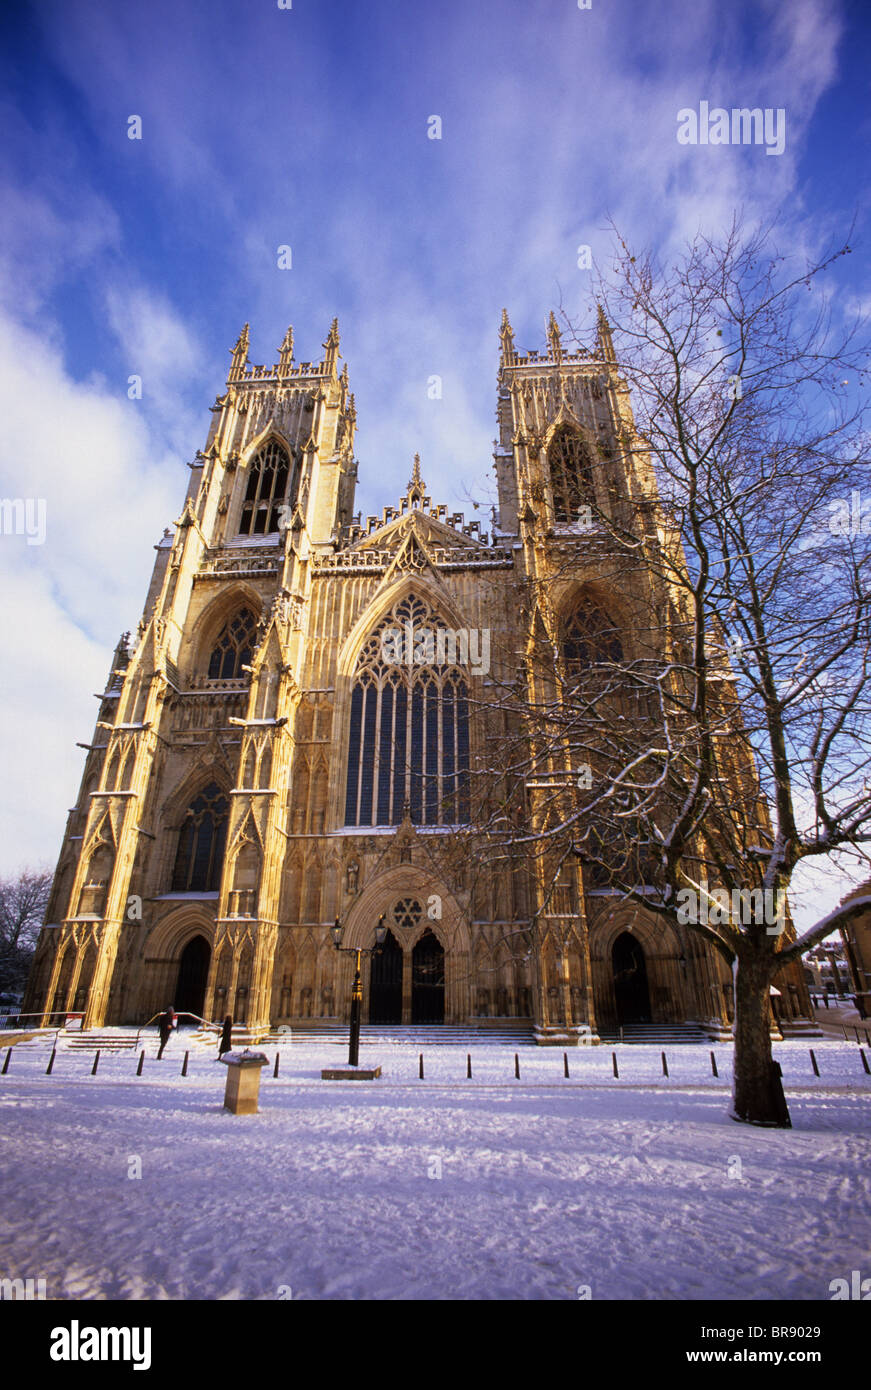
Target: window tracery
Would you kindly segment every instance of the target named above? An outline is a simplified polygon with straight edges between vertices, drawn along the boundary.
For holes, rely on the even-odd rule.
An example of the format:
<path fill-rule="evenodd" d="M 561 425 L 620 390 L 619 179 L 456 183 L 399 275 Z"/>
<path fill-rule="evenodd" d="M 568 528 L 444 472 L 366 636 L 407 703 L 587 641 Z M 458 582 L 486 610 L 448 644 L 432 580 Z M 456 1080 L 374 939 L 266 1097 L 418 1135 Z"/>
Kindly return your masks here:
<path fill-rule="evenodd" d="M 557 429 L 548 448 L 548 459 L 555 518 L 557 522 L 577 522 L 580 507 L 593 505 L 594 497 L 592 464 L 588 450 L 577 430 L 565 425 Z"/>
<path fill-rule="evenodd" d="M 295 493 L 298 474 L 294 469 L 294 495 L 286 498 L 290 468 L 290 460 L 286 450 L 275 440 L 269 440 L 253 457 L 248 466 L 248 481 L 239 524 L 239 535 L 259 535 L 268 534 L 279 531 L 279 512 L 282 505 L 286 503 L 292 507 L 296 499 Z"/>
<path fill-rule="evenodd" d="M 417 596 L 400 601 L 368 639 L 358 659 L 352 692 L 346 790 L 345 823 L 349 825 L 399 824 L 407 802 L 413 822 L 420 824 L 463 824 L 469 819 L 469 690 L 464 670 L 448 660 L 439 666 L 436 634 L 443 624 Z"/>
<path fill-rule="evenodd" d="M 217 784 L 213 782 L 202 789 L 190 804 L 181 828 L 172 881 L 172 891 L 181 892 L 197 891 L 202 892 L 219 890 L 229 809 L 228 798 Z"/>
<path fill-rule="evenodd" d="M 247 607 L 241 609 L 228 620 L 218 637 L 210 657 L 208 672 L 209 679 L 235 679 L 244 675 L 243 666 L 250 664 L 254 649 L 257 621 L 254 614 Z"/>

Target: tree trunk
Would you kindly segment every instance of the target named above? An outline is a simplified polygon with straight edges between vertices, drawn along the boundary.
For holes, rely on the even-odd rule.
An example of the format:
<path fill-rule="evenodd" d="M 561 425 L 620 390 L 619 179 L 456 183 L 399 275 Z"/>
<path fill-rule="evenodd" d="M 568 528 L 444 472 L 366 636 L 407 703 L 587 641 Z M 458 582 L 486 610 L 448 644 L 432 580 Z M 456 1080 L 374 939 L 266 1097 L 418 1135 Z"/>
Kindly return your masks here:
<path fill-rule="evenodd" d="M 770 971 L 767 962 L 748 960 L 737 961 L 735 968 L 735 1030 L 732 1117 L 743 1122 L 767 1125 L 778 1125 L 780 1121 L 771 1086 L 771 1048 L 769 1002 Z"/>

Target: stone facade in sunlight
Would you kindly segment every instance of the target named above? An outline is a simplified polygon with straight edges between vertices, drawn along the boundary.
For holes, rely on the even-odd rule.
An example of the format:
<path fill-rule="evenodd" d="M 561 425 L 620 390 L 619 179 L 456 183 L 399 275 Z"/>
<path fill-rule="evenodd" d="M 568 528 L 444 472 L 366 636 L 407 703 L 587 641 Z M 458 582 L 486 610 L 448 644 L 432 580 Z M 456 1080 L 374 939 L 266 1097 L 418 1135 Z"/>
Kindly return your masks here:
<path fill-rule="evenodd" d="M 117 647 L 65 836 L 24 1008 L 84 1014 L 84 1027 L 144 1022 L 168 1005 L 213 1020 L 229 1013 L 252 1029 L 347 1020 L 354 956 L 335 950 L 329 928 L 341 918 L 345 947 L 371 947 L 382 914 L 390 931 L 380 956 L 364 956 L 364 1021 L 529 1027 L 540 1042 L 590 1041 L 634 1023 L 701 1024 L 712 1036 L 729 1027 L 732 977 L 712 948 L 585 878 L 579 858 L 550 893 L 539 869 L 508 863 L 497 871 L 469 853 L 469 809 L 493 742 L 486 692 L 514 678 L 526 649 L 524 586 L 552 575 L 555 608 L 607 614 L 627 650 L 655 650 L 663 634 L 634 627 L 634 583 L 607 572 L 601 545 L 582 516 L 586 487 L 601 505 L 641 506 L 655 494 L 652 472 L 636 446 L 627 385 L 619 378 L 605 320 L 591 350 L 566 350 L 552 315 L 546 352 L 521 355 L 503 315 L 494 462 L 497 499 L 487 531 L 430 500 L 417 457 L 406 492 L 379 516 L 355 517 L 355 408 L 334 322 L 320 361 L 297 363 L 289 330 L 274 366 L 249 364 L 247 326 L 239 338 L 203 451 L 196 454 L 179 520 L 161 541 L 141 623 Z M 782 1014 L 799 1018 L 810 1008 L 801 970 L 795 965 L 779 981 Z M 417 660 L 412 645 L 421 632 L 433 634 L 435 650 Z M 566 554 L 575 556 L 571 579 L 563 578 Z"/>

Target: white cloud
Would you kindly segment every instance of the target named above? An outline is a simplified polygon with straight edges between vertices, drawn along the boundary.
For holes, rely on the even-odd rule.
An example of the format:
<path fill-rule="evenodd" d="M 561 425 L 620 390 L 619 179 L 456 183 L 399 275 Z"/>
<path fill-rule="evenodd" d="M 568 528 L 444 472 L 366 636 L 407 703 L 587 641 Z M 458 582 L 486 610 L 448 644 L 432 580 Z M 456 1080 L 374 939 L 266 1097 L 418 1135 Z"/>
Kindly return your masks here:
<path fill-rule="evenodd" d="M 91 694 L 103 688 L 118 634 L 138 622 L 154 557 L 151 546 L 178 512 L 187 474 L 153 437 L 134 403 L 104 382 L 76 383 L 70 377 L 57 350 L 7 316 L 0 318 L 0 417 L 4 421 L 0 478 L 0 497 L 45 498 L 47 522 L 45 545 L 29 546 L 24 536 L 0 534 L 0 579 L 4 600 L 0 614 L 0 648 L 4 655 L 0 763 L 4 770 L 0 872 L 37 859 L 55 859 L 67 810 L 75 797 L 84 754 L 73 745 L 91 740 L 97 705 Z"/>

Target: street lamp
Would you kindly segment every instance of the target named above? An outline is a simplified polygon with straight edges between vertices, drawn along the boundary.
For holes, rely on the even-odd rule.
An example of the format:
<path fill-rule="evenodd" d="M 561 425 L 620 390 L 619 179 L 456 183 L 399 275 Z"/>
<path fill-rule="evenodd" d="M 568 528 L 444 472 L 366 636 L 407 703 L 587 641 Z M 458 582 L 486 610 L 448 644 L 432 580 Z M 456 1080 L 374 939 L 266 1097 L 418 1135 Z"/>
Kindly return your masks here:
<path fill-rule="evenodd" d="M 343 948 L 341 944 L 343 938 L 344 928 L 337 917 L 331 931 L 335 950 L 355 955 L 355 972 L 352 990 L 349 1053 L 348 1065 L 357 1067 L 358 1063 L 359 1049 L 359 1040 L 362 1006 L 361 958 L 363 953 L 374 955 L 380 953 L 387 931 L 384 914 L 379 919 L 375 929 L 376 946 L 369 948 Z"/>

